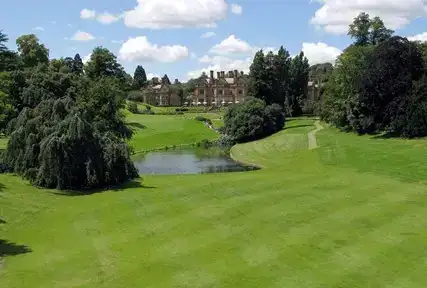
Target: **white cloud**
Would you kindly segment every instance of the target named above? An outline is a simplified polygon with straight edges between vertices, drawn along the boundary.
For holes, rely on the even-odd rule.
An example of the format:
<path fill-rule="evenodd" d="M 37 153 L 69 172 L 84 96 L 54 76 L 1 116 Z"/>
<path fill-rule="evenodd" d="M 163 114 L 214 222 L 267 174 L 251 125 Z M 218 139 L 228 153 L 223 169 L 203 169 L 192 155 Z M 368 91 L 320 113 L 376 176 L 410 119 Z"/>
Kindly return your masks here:
<path fill-rule="evenodd" d="M 414 36 L 408 37 L 408 40 L 413 41 L 419 41 L 423 42 L 427 41 L 427 32 L 425 32 Z"/>
<path fill-rule="evenodd" d="M 94 19 L 96 16 L 96 12 L 94 10 L 90 10 L 85 8 L 80 11 L 80 18 L 85 19 Z"/>
<path fill-rule="evenodd" d="M 231 9 L 232 13 L 236 14 L 240 14 L 238 15 L 242 14 L 242 10 L 243 10 L 241 6 L 236 4 L 232 4 L 231 7 Z"/>
<path fill-rule="evenodd" d="M 310 65 L 314 65 L 316 64 L 329 62 L 330 63 L 334 63 L 336 59 L 342 52 L 341 50 L 335 47 L 330 46 L 324 43 L 319 42 L 317 43 L 302 43 L 302 50 L 309 61 Z"/>
<path fill-rule="evenodd" d="M 150 80 L 155 77 L 160 78 L 161 78 L 158 74 L 154 73 L 149 73 L 146 75 L 148 80 Z"/>
<path fill-rule="evenodd" d="M 138 4 L 134 9 L 124 13 L 124 22 L 126 26 L 140 28 L 150 28 L 154 29 L 169 28 L 196 27 L 214 27 L 216 22 L 226 18 L 228 9 L 228 5 L 225 0 L 188 0 L 184 1 L 170 0 L 137 0 Z"/>
<path fill-rule="evenodd" d="M 34 30 L 39 31 L 43 31 L 46 30 L 42 27 L 38 26 L 34 28 L 32 29 Z"/>
<path fill-rule="evenodd" d="M 119 20 L 120 18 L 120 16 L 114 15 L 107 12 L 105 12 L 103 13 L 98 15 L 97 18 L 98 21 L 103 24 L 110 24 L 115 22 Z"/>
<path fill-rule="evenodd" d="M 236 38 L 235 34 L 230 36 L 224 40 L 220 43 L 212 47 L 209 52 L 215 54 L 221 55 L 240 54 L 249 54 L 253 53 L 254 49 L 254 47 L 253 47 L 246 42 L 240 39 Z"/>
<path fill-rule="evenodd" d="M 86 64 L 90 59 L 92 54 L 91 53 L 89 54 L 85 56 L 84 56 L 82 60 L 83 64 Z"/>
<path fill-rule="evenodd" d="M 142 36 L 134 38 L 129 38 L 121 47 L 119 51 L 119 58 L 123 60 L 130 61 L 147 61 L 145 62 L 156 61 L 166 63 L 176 62 L 185 58 L 189 56 L 189 51 L 187 47 L 179 45 L 165 46 L 159 46 L 159 45 L 150 43 L 146 36 Z"/>
<path fill-rule="evenodd" d="M 348 30 L 348 26 L 359 13 L 364 12 L 368 13 L 371 17 L 378 16 L 384 21 L 386 26 L 392 29 L 402 28 L 416 18 L 427 15 L 427 0 L 368 0 L 315 0 L 323 5 L 316 11 L 311 21 L 312 24 L 324 28 L 326 32 L 337 34 L 345 34 Z"/>
<path fill-rule="evenodd" d="M 203 57 L 199 59 L 199 62 L 208 64 L 208 66 L 197 70 L 189 71 L 187 74 L 188 78 L 196 78 L 200 76 L 204 72 L 209 75 L 209 72 L 212 70 L 217 72 L 220 71 L 226 71 L 235 70 L 242 71 L 248 74 L 250 65 L 253 57 L 249 57 L 241 59 L 234 59 L 224 56 L 218 56 L 209 57 L 208 55 L 204 55 Z"/>
<path fill-rule="evenodd" d="M 212 37 L 216 35 L 216 33 L 212 31 L 208 32 L 207 32 L 201 35 L 201 38 L 208 38 Z"/>
<path fill-rule="evenodd" d="M 78 31 L 72 36 L 71 40 L 78 41 L 90 41 L 95 39 L 95 37 L 91 34 L 87 32 L 82 31 Z"/>

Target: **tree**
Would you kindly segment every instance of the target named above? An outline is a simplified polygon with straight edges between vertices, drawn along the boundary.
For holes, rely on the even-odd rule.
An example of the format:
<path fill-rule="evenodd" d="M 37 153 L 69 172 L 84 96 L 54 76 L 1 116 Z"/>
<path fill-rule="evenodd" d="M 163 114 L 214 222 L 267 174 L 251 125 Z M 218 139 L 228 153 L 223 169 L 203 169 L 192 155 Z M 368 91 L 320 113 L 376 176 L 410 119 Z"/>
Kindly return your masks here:
<path fill-rule="evenodd" d="M 7 48 L 5 44 L 8 40 L 7 36 L 1 31 L 0 32 L 0 72 L 4 71 L 8 71 L 8 72 L 19 69 L 19 60 L 20 60 L 18 56 L 15 52 L 11 51 Z"/>
<path fill-rule="evenodd" d="M 394 31 L 386 28 L 383 21 L 378 17 L 374 17 L 371 21 L 370 38 L 370 42 L 373 46 L 374 45 L 381 43 L 391 38 L 394 33 Z"/>
<path fill-rule="evenodd" d="M 277 54 L 275 61 L 276 70 L 277 78 L 277 98 L 273 102 L 278 104 L 283 107 L 284 107 L 287 100 L 289 96 L 290 90 L 290 72 L 291 58 L 289 52 L 281 46 Z"/>
<path fill-rule="evenodd" d="M 16 112 L 12 104 L 10 97 L 10 91 L 12 84 L 12 80 L 10 74 L 6 72 L 0 72 L 0 133 L 5 133 L 8 123 L 12 118 L 16 117 Z"/>
<path fill-rule="evenodd" d="M 354 130 L 360 133 L 367 133 L 382 130 L 388 130 L 394 133 L 391 128 L 401 110 L 406 110 L 406 106 L 407 98 L 411 96 L 413 85 L 413 81 L 419 80 L 424 72 L 423 59 L 415 44 L 410 42 L 405 38 L 395 36 L 377 45 L 367 59 L 368 63 L 367 69 L 362 74 L 360 80 L 359 97 L 354 110 L 358 113 L 352 112 L 354 118 L 356 118 L 352 125 Z"/>
<path fill-rule="evenodd" d="M 25 67 L 30 68 L 37 66 L 39 64 L 49 64 L 49 51 L 44 45 L 39 43 L 39 39 L 33 34 L 24 35 L 17 38 L 16 42 L 20 56 Z"/>
<path fill-rule="evenodd" d="M 133 78 L 133 88 L 138 90 L 146 86 L 147 82 L 147 78 L 146 73 L 143 67 L 139 65 L 136 67 Z"/>
<path fill-rule="evenodd" d="M 12 132 L 4 158 L 5 164 L 16 173 L 29 180 L 35 185 L 43 187 L 62 189 L 88 189 L 116 185 L 137 177 L 137 172 L 130 158 L 130 150 L 124 139 L 130 137 L 131 131 L 125 126 L 121 110 L 124 106 L 123 93 L 120 89 L 119 81 L 113 77 L 107 78 L 99 78 L 94 81 L 88 81 L 76 77 L 70 73 L 63 75 L 50 69 L 42 69 L 36 68 L 33 73 L 28 87 L 24 88 L 23 95 L 25 107 L 21 111 L 18 117 L 10 122 Z"/>
<path fill-rule="evenodd" d="M 83 74 L 83 68 L 84 66 L 81 58 L 79 54 L 77 53 L 74 58 L 73 61 L 72 66 L 72 70 L 75 74 L 79 75 Z"/>
<path fill-rule="evenodd" d="M 348 35 L 355 39 L 355 44 L 357 45 L 364 46 L 369 44 L 370 42 L 370 33 L 371 23 L 370 16 L 366 13 L 363 12 L 358 15 L 354 20 L 352 24 L 350 24 L 349 28 Z"/>
<path fill-rule="evenodd" d="M 166 73 L 162 78 L 162 83 L 164 84 L 171 85 L 171 81 L 170 81 L 168 76 L 167 75 Z"/>
<path fill-rule="evenodd" d="M 224 122 L 223 133 L 234 141 L 239 143 L 251 141 L 266 137 L 284 128 L 285 118 L 282 109 L 279 104 L 266 105 L 265 102 L 259 99 L 250 97 L 242 103 L 233 105 L 228 108 L 224 116 Z"/>
<path fill-rule="evenodd" d="M 270 88 L 268 85 L 267 77 L 266 73 L 267 65 L 266 61 L 265 56 L 262 50 L 255 53 L 255 55 L 252 63 L 250 67 L 248 89 L 248 95 L 252 97 L 258 98 L 266 102 L 268 96 L 270 92 Z"/>
<path fill-rule="evenodd" d="M 8 42 L 8 38 L 2 31 L 1 29 L 0 32 L 0 52 L 3 52 L 8 50 L 8 49 L 5 45 L 6 42 Z"/>
<path fill-rule="evenodd" d="M 357 110 L 352 108 L 356 106 L 359 91 L 360 79 L 367 67 L 368 63 L 367 59 L 372 51 L 374 46 L 361 46 L 351 45 L 343 51 L 343 52 L 337 59 L 336 67 L 332 72 L 328 81 L 325 85 L 324 98 L 323 106 L 321 110 L 321 115 L 322 119 L 344 130 L 351 130 L 350 122 L 357 118 Z"/>
<path fill-rule="evenodd" d="M 89 78 L 94 79 L 102 77 L 113 77 L 124 80 L 125 73 L 123 68 L 117 61 L 117 57 L 107 49 L 100 47 L 96 47 L 93 51 L 88 62 L 87 62 L 85 70 L 86 74 Z"/>
<path fill-rule="evenodd" d="M 382 20 L 378 17 L 371 19 L 369 14 L 363 12 L 356 17 L 353 22 L 349 27 L 348 35 L 355 39 L 355 45 L 362 46 L 371 45 L 375 45 L 380 43 L 388 39 L 393 35 L 394 31 L 386 28 Z"/>
<path fill-rule="evenodd" d="M 300 116 L 302 113 L 302 108 L 304 100 L 307 98 L 307 86 L 309 78 L 309 72 L 310 66 L 308 60 L 302 51 L 299 55 L 294 57 L 291 62 L 290 69 L 290 87 L 289 98 L 287 104 L 289 111 L 292 116 Z"/>

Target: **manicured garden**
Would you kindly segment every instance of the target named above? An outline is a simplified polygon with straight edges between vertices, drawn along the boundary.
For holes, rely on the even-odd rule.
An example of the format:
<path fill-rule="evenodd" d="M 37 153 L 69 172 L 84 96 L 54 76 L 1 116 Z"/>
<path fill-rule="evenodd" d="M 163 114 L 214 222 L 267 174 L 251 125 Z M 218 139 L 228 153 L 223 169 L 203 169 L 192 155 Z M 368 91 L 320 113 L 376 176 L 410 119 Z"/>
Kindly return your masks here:
<path fill-rule="evenodd" d="M 0 287 L 265 287 L 423 287 L 427 286 L 425 243 L 427 238 L 426 153 L 427 142 L 423 140 L 386 139 L 342 133 L 324 124 L 325 129 L 316 134 L 319 149 L 308 150 L 308 132 L 314 129 L 314 119 L 299 119 L 286 122 L 286 129 L 266 139 L 234 146 L 232 156 L 242 161 L 263 165 L 264 169 L 252 172 L 178 176 L 146 176 L 121 188 L 85 196 L 35 188 L 20 178 L 10 175 L 0 175 L 0 217 L 5 223 L 0 225 L 1 251 L 6 257 L 0 265 Z M 131 143 L 139 149 L 184 143 L 215 137 L 214 133 L 199 122 L 179 116 L 161 116 L 135 115 L 128 119 L 137 131 Z"/>

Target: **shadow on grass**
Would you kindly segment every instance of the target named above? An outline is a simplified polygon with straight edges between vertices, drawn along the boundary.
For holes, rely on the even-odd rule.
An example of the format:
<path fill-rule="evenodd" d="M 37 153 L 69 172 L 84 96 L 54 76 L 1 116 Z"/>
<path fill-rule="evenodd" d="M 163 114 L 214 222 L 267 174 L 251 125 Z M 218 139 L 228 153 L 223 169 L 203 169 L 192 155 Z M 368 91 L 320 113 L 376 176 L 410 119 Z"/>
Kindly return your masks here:
<path fill-rule="evenodd" d="M 154 189 L 158 187 L 156 187 L 143 185 L 140 181 L 133 180 L 118 186 L 110 187 L 106 187 L 97 189 L 85 190 L 65 190 L 59 191 L 57 190 L 51 193 L 57 195 L 74 197 L 79 196 L 86 196 L 104 192 L 111 191 L 122 191 L 128 189 L 135 189 L 139 188 L 146 189 Z"/>
<path fill-rule="evenodd" d="M 368 135 L 370 135 L 372 139 L 388 139 L 397 138 L 401 138 L 401 136 L 396 133 L 386 132 L 388 133 L 372 133 Z"/>
<path fill-rule="evenodd" d="M 298 125 L 286 127 L 285 126 L 284 130 L 288 130 L 298 128 L 310 127 L 314 127 L 314 125 L 306 124 L 302 125 Z"/>
<path fill-rule="evenodd" d="M 0 183 L 0 192 L 2 192 L 6 187 L 4 184 Z"/>
<path fill-rule="evenodd" d="M 25 254 L 33 251 L 29 248 L 30 247 L 24 245 L 20 245 L 6 241 L 7 240 L 0 240 L 0 257 L 14 256 L 16 255 Z"/>
<path fill-rule="evenodd" d="M 127 127 L 128 126 L 132 129 L 139 129 L 141 130 L 146 128 L 146 126 L 140 123 L 136 122 L 129 122 L 131 123 L 127 123 Z"/>

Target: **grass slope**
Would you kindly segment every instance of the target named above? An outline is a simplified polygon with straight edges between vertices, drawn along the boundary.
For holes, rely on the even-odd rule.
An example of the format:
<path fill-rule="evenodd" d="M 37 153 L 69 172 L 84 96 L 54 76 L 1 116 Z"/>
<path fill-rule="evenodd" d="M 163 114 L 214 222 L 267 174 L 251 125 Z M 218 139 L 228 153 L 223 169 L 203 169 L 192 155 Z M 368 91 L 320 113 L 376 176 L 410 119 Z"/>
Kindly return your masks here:
<path fill-rule="evenodd" d="M 185 115 L 138 115 L 132 114 L 127 117 L 129 126 L 133 129 L 135 133 L 130 143 L 136 151 L 147 149 L 160 148 L 165 146 L 169 146 L 195 143 L 205 139 L 213 139 L 219 136 L 214 131 L 207 129 L 202 122 L 194 120 L 194 117 Z"/>
<path fill-rule="evenodd" d="M 236 146 L 232 150 L 234 157 L 266 166 L 263 170 L 241 173 L 175 176 L 147 176 L 142 184 L 136 181 L 122 189 L 85 196 L 66 196 L 36 189 L 14 176 L 0 174 L 0 217 L 7 223 L 0 226 L 0 236 L 9 242 L 0 242 L 1 250 L 17 255 L 7 257 L 0 271 L 0 287 L 265 287 L 426 287 L 427 201 L 425 179 L 427 175 L 425 141 L 383 140 L 344 134 L 329 127 L 317 133 L 320 149 L 308 150 L 307 133 L 314 128 L 312 120 L 295 120 L 287 123 L 287 129 L 264 140 Z M 155 143 L 154 136 L 147 136 L 145 143 Z M 166 125 L 166 119 L 159 129 Z"/>

